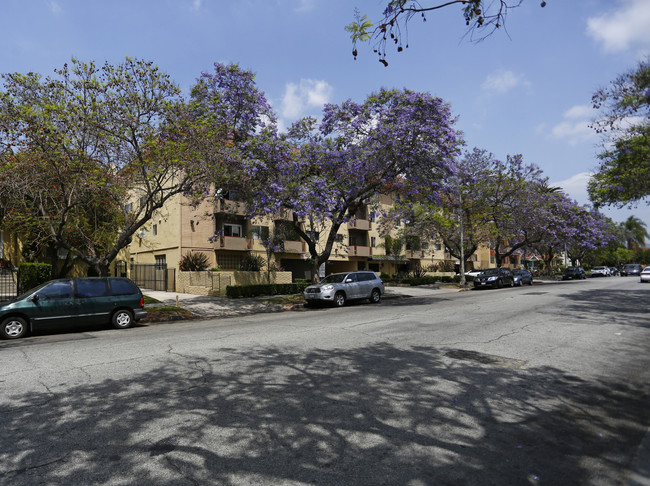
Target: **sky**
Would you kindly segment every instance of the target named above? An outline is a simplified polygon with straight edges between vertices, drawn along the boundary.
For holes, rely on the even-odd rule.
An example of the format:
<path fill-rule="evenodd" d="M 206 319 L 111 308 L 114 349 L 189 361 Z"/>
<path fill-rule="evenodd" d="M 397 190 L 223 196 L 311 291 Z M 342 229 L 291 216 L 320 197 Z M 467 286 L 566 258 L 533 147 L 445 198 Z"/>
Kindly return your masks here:
<path fill-rule="evenodd" d="M 380 64 L 370 45 L 360 44 L 358 58 L 353 60 L 351 40 L 343 27 L 353 21 L 355 7 L 372 19 L 379 19 L 388 0 L 0 0 L 4 20 L 0 35 L 0 73 L 37 72 L 49 77 L 73 57 L 83 61 L 118 64 L 127 56 L 154 62 L 187 94 L 202 72 L 212 72 L 214 63 L 235 63 L 255 73 L 257 85 L 266 95 L 284 128 L 302 116 L 320 117 L 324 103 L 339 104 L 348 99 L 360 102 L 381 88 L 406 88 L 438 96 L 450 104 L 468 148 L 479 147 L 504 160 L 507 155 L 522 154 L 525 162 L 539 166 L 553 186 L 559 186 L 581 204 L 589 204 L 586 187 L 589 175 L 597 169 L 601 141 L 589 124 L 598 115 L 591 107 L 591 95 L 650 56 L 650 0 L 547 0 L 545 8 L 540 7 L 540 0 L 526 0 L 508 15 L 505 29 L 476 44 L 468 40 L 460 7 L 451 6 L 429 14 L 425 23 L 416 18 L 409 26 L 408 48 L 400 53 L 388 48 L 388 68 Z M 650 207 L 643 201 L 633 208 L 602 210 L 617 223 L 634 216 L 644 221 L 650 233 Z M 431 4 L 435 0 L 420 0 L 420 4 Z"/>

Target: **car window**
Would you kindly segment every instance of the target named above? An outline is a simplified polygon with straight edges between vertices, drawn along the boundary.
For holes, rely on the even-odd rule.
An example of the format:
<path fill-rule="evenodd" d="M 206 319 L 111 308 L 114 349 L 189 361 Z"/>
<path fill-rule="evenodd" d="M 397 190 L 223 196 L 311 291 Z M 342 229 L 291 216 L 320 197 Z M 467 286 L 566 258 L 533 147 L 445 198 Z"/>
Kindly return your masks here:
<path fill-rule="evenodd" d="M 67 280 L 65 281 L 61 281 L 53 282 L 40 290 L 37 294 L 40 300 L 47 300 L 62 299 L 71 298 L 72 292 L 71 281 Z"/>
<path fill-rule="evenodd" d="M 104 279 L 78 279 L 76 282 L 76 286 L 75 297 L 80 298 L 88 298 L 105 296 L 109 294 L 108 289 L 108 282 Z"/>
<path fill-rule="evenodd" d="M 348 282 L 357 282 L 358 280 L 358 274 L 354 273 L 352 273 L 347 275 L 345 281 Z"/>
<path fill-rule="evenodd" d="M 365 272 L 360 274 L 359 275 L 359 281 L 370 281 L 375 279 L 376 278 L 374 274 L 373 273 Z"/>
<path fill-rule="evenodd" d="M 135 284 L 128 280 L 120 279 L 111 279 L 111 286 L 113 295 L 129 295 L 138 293 L 138 289 Z"/>
<path fill-rule="evenodd" d="M 341 283 L 345 277 L 347 275 L 343 274 L 331 274 L 323 279 L 320 283 Z"/>

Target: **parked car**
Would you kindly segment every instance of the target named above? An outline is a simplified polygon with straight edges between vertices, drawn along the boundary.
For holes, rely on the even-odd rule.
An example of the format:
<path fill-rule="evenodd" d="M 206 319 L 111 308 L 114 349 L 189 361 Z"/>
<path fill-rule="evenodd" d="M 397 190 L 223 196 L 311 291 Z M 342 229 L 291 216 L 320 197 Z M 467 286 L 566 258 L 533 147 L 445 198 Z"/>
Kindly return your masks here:
<path fill-rule="evenodd" d="M 533 278 L 532 274 L 528 271 L 523 269 L 513 270 L 514 281 L 515 285 L 519 286 L 523 286 L 524 284 L 533 285 Z"/>
<path fill-rule="evenodd" d="M 570 266 L 565 269 L 563 273 L 562 280 L 568 280 L 577 279 L 581 280 L 586 278 L 586 273 L 582 267 L 578 266 Z"/>
<path fill-rule="evenodd" d="M 144 309 L 144 298 L 138 286 L 129 279 L 114 277 L 89 277 L 60 279 L 49 281 L 21 295 L 11 302 L 0 306 L 0 335 L 7 339 L 16 339 L 36 330 L 74 327 L 92 324 L 112 324 L 115 328 L 124 329 L 132 326 L 134 322 L 146 316 Z"/>
<path fill-rule="evenodd" d="M 650 266 L 647 266 L 641 271 L 640 276 L 640 282 L 642 283 L 646 282 L 650 282 Z"/>
<path fill-rule="evenodd" d="M 320 283 L 306 287 L 304 291 L 304 297 L 307 303 L 316 303 L 320 302 L 331 303 L 338 307 L 342 307 L 349 300 L 355 300 L 368 299 L 372 303 L 378 303 L 385 291 L 384 284 L 380 278 L 375 272 L 369 271 L 354 271 L 352 272 L 331 274 L 324 278 Z"/>
<path fill-rule="evenodd" d="M 609 267 L 610 273 L 612 276 L 616 276 L 620 275 L 618 268 L 614 267 Z"/>
<path fill-rule="evenodd" d="M 621 268 L 620 272 L 621 276 L 639 276 L 642 270 L 642 266 L 639 264 L 626 264 Z"/>
<path fill-rule="evenodd" d="M 510 269 L 499 267 L 501 268 L 491 268 L 483 270 L 474 280 L 474 289 L 492 287 L 501 288 L 505 286 L 514 287 L 514 275 Z"/>
<path fill-rule="evenodd" d="M 479 275 L 479 274 L 484 271 L 480 269 L 476 269 L 465 272 L 465 275 L 471 277 L 475 277 Z"/>
<path fill-rule="evenodd" d="M 610 273 L 609 268 L 605 266 L 595 266 L 597 267 L 593 267 L 590 273 L 590 277 L 606 277 L 611 276 Z"/>

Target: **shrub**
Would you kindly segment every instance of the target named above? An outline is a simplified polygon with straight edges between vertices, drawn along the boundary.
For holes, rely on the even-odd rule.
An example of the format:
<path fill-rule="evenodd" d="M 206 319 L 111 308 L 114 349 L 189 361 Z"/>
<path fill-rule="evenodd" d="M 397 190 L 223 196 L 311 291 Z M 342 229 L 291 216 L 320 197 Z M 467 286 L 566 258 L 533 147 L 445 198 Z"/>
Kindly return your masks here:
<path fill-rule="evenodd" d="M 50 264 L 38 263 L 19 263 L 19 281 L 18 283 L 19 293 L 21 293 L 31 289 L 51 279 L 52 277 L 52 269 Z"/>
<path fill-rule="evenodd" d="M 286 295 L 301 294 L 310 283 L 308 282 L 300 283 L 285 284 L 260 284 L 236 286 L 226 286 L 226 295 L 231 298 L 249 297 L 253 297 L 265 295 Z"/>
<path fill-rule="evenodd" d="M 263 257 L 250 254 L 248 254 L 241 260 L 240 267 L 241 271 L 259 271 L 263 268 L 266 263 L 266 261 Z"/>
<path fill-rule="evenodd" d="M 203 271 L 207 269 L 209 265 L 209 261 L 207 255 L 201 252 L 196 252 L 188 251 L 181 259 L 179 263 L 179 269 L 182 271 Z"/>

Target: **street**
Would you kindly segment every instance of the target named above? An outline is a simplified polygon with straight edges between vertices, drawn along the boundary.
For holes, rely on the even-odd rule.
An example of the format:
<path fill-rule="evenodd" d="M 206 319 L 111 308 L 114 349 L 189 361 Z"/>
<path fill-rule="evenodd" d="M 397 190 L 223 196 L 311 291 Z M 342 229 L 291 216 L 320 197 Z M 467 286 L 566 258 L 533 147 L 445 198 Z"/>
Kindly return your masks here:
<path fill-rule="evenodd" d="M 385 300 L 377 305 L 363 304 L 205 321 L 186 321 L 137 327 L 126 331 L 104 330 L 37 335 L 19 341 L 0 341 L 0 465 L 1 485 L 410 485 L 622 485 L 633 478 L 628 473 L 650 424 L 650 287 L 635 278 L 612 277 L 492 290 L 424 294 L 418 297 Z"/>

